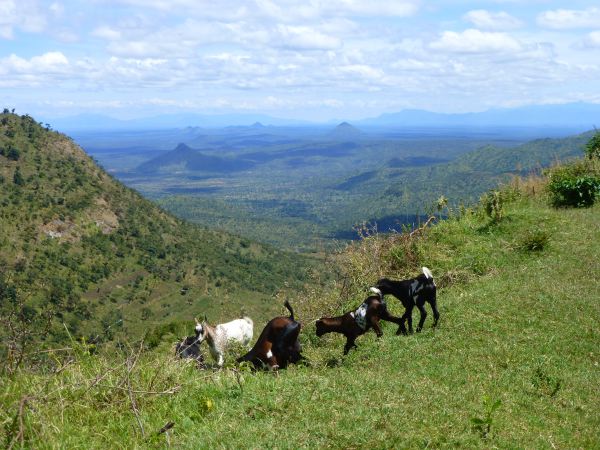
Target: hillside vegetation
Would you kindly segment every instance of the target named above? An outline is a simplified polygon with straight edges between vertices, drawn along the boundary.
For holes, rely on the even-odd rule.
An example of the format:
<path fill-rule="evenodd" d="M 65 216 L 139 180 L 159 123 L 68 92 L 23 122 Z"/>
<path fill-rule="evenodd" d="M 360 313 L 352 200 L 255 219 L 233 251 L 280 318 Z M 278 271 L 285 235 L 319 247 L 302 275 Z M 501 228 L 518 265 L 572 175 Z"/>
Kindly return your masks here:
<path fill-rule="evenodd" d="M 337 281 L 324 288 L 286 292 L 304 325 L 302 338 L 309 363 L 277 373 L 249 373 L 244 368 L 198 371 L 193 364 L 173 359 L 170 347 L 146 351 L 137 343 L 116 352 L 105 346 L 93 354 L 87 346 L 72 342 L 68 349 L 54 353 L 56 361 L 51 370 L 34 372 L 23 370 L 2 378 L 1 395 L 4 442 L 8 447 L 47 448 L 436 448 L 599 448 L 600 372 L 600 206 L 560 210 L 549 206 L 545 178 L 516 180 L 473 209 L 441 210 L 449 218 L 409 235 L 368 235 L 336 256 L 340 271 Z M 432 331 L 429 317 L 421 334 L 394 336 L 396 326 L 385 326 L 383 339 L 375 340 L 373 332 L 358 339 L 358 348 L 342 358 L 343 340 L 339 335 L 316 339 L 312 322 L 322 314 L 337 313 L 358 305 L 366 295 L 366 288 L 382 275 L 399 278 L 417 275 L 423 264 L 431 269 L 436 279 L 441 320 L 438 328 Z M 393 314 L 401 314 L 399 303 L 392 297 L 387 301 Z M 597 163 L 591 162 L 591 170 L 599 174 Z"/>
<path fill-rule="evenodd" d="M 174 151 L 157 158 L 140 168 L 170 161 L 171 166 L 162 166 L 162 172 L 139 173 L 122 179 L 157 199 L 159 204 L 179 217 L 209 226 L 217 226 L 265 242 L 307 251 L 323 248 L 331 249 L 336 239 L 356 239 L 354 227 L 364 222 L 376 223 L 381 231 L 400 228 L 402 224 L 412 224 L 416 217 L 429 213 L 440 196 L 445 195 L 452 204 L 472 204 L 485 192 L 514 176 L 536 172 L 555 163 L 583 155 L 583 148 L 592 132 L 563 138 L 534 140 L 520 145 L 490 139 L 486 141 L 465 138 L 379 139 L 362 137 L 342 142 L 309 142 L 301 145 L 297 142 L 277 147 L 268 147 L 254 152 L 244 151 L 232 152 L 230 147 L 219 148 L 214 155 L 229 152 L 228 159 L 191 152 Z M 187 162 L 182 165 L 180 157 L 187 157 Z M 242 169 L 251 162 L 251 171 Z"/>
<path fill-rule="evenodd" d="M 194 316 L 206 313 L 212 321 L 239 314 L 241 308 L 262 318 L 274 310 L 273 294 L 286 284 L 298 288 L 302 286 L 311 264 L 307 259 L 257 244 L 241 237 L 192 225 L 175 218 L 111 177 L 66 136 L 44 128 L 29 116 L 19 116 L 5 111 L 0 117 L 0 312 L 2 318 L 0 356 L 15 354 L 44 337 L 56 343 L 68 339 L 68 333 L 97 342 L 122 337 L 136 339 L 155 329 L 158 337 L 166 332 L 181 332 Z"/>

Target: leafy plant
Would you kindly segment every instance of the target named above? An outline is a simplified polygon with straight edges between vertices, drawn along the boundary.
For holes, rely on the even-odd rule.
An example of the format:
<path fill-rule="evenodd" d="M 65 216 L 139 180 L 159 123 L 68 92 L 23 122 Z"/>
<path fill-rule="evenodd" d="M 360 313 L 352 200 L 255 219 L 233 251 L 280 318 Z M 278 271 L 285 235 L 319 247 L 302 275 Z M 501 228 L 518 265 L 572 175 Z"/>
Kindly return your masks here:
<path fill-rule="evenodd" d="M 482 197 L 482 203 L 484 210 L 486 214 L 493 222 L 497 223 L 503 218 L 504 212 L 503 208 L 504 200 L 502 192 L 497 190 L 490 191 Z"/>
<path fill-rule="evenodd" d="M 600 159 L 600 132 L 596 131 L 594 135 L 587 143 L 585 149 L 586 156 L 590 159 Z"/>
<path fill-rule="evenodd" d="M 556 207 L 566 206 L 579 207 L 587 207 L 592 205 L 600 192 L 600 160 L 592 159 L 581 159 L 571 163 L 555 167 L 547 171 L 547 175 L 549 179 L 548 188 L 552 205 Z"/>
<path fill-rule="evenodd" d="M 550 238 L 550 234 L 546 231 L 539 228 L 535 228 L 537 229 L 527 230 L 522 237 L 518 245 L 519 249 L 526 251 L 540 251 L 544 250 L 547 246 L 549 242 Z"/>
<path fill-rule="evenodd" d="M 483 417 L 472 417 L 471 422 L 473 425 L 473 429 L 477 431 L 484 440 L 489 436 L 493 422 L 493 415 L 496 410 L 501 406 L 501 400 L 499 399 L 492 403 L 490 398 L 486 396 L 483 400 L 485 412 Z"/>
<path fill-rule="evenodd" d="M 552 195 L 552 202 L 554 206 L 588 207 L 594 204 L 596 197 L 600 192 L 600 179 L 588 175 L 574 178 L 566 176 L 553 177 L 549 185 L 549 189 Z"/>

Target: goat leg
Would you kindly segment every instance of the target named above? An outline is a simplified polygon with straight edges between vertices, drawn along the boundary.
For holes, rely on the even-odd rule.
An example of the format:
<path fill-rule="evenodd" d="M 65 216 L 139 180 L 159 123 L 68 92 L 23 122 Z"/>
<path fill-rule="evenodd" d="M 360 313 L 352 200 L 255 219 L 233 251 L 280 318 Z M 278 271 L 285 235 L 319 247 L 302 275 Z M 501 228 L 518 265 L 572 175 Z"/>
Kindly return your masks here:
<path fill-rule="evenodd" d="M 355 337 L 351 336 L 345 336 L 347 337 L 347 341 L 344 348 L 344 355 L 347 355 L 349 352 L 353 347 L 357 347 L 355 343 Z"/>
<path fill-rule="evenodd" d="M 375 316 L 371 316 L 370 321 L 371 324 L 378 338 L 380 338 L 383 334 L 383 332 L 379 323 L 379 319 Z"/>
<path fill-rule="evenodd" d="M 419 323 L 416 330 L 417 332 L 421 332 L 424 323 L 427 316 L 427 313 L 424 307 L 424 302 L 418 302 L 417 306 L 420 312 L 420 318 Z"/>
<path fill-rule="evenodd" d="M 434 296 L 431 298 L 429 300 L 433 313 L 434 318 L 433 327 L 436 327 L 438 323 L 439 317 L 440 315 L 436 305 L 436 298 L 434 293 Z"/>
<path fill-rule="evenodd" d="M 407 306 L 406 310 L 403 316 L 403 320 L 404 318 L 407 322 L 408 326 L 408 331 L 411 335 L 413 333 L 412 320 L 412 312 L 414 305 L 415 304 L 410 304 L 412 305 Z"/>

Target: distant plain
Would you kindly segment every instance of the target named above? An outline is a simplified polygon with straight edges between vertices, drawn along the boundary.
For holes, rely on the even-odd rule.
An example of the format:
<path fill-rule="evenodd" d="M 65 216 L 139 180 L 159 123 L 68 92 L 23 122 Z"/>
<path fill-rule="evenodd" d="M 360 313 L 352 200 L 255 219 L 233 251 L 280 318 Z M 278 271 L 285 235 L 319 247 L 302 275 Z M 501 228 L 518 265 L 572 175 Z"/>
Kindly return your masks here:
<path fill-rule="evenodd" d="M 573 130 L 559 129 L 500 127 L 466 127 L 358 128 L 346 123 L 335 126 L 267 126 L 257 123 L 251 126 L 235 126 L 220 128 L 191 127 L 167 130 L 77 132 L 74 139 L 110 173 L 123 182 L 181 218 L 291 250 L 314 252 L 330 247 L 337 241 L 357 238 L 360 226 L 375 227 L 380 231 L 397 230 L 420 221 L 424 215 L 432 212 L 438 199 L 443 195 L 453 204 L 475 202 L 482 193 L 515 174 L 525 174 L 549 165 L 554 161 L 580 155 L 581 137 L 565 138 Z M 556 136 L 552 139 L 535 140 L 546 136 Z"/>

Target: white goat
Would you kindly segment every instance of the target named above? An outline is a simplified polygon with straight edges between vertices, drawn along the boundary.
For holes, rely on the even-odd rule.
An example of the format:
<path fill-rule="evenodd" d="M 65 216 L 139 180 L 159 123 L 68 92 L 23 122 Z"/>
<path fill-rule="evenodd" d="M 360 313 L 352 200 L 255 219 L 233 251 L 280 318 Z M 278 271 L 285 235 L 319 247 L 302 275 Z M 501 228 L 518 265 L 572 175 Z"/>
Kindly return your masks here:
<path fill-rule="evenodd" d="M 207 341 L 211 355 L 216 360 L 219 367 L 222 367 L 224 360 L 224 353 L 229 342 L 238 342 L 247 347 L 253 336 L 253 321 L 248 317 L 243 317 L 242 319 L 238 319 L 211 327 L 206 321 L 200 322 L 197 318 L 195 327 L 197 342 L 200 343 L 205 340 Z"/>

